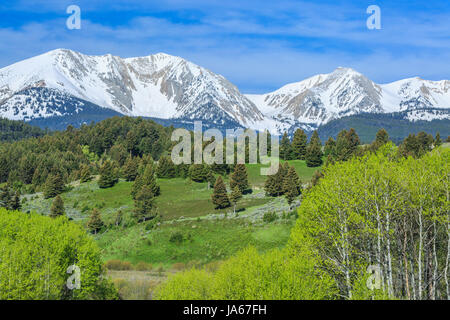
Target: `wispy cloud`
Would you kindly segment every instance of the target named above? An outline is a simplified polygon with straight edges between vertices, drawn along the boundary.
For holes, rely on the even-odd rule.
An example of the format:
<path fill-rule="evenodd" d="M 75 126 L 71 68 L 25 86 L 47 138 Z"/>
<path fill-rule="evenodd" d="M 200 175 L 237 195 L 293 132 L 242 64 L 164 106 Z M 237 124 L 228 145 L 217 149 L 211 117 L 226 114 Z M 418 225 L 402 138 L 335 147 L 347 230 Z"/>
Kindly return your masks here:
<path fill-rule="evenodd" d="M 319 73 L 329 72 L 338 66 L 353 67 L 378 82 L 385 82 L 416 75 L 433 79 L 450 78 L 450 71 L 447 65 L 450 55 L 450 5 L 438 0 L 429 0 L 426 6 L 418 7 L 414 1 L 378 1 L 382 11 L 382 30 L 369 31 L 366 27 L 366 8 L 370 3 L 366 1 L 300 1 L 288 0 L 270 1 L 250 0 L 245 2 L 239 1 L 198 0 L 194 1 L 171 0 L 167 1 L 147 1 L 81 0 L 76 2 L 82 9 L 82 29 L 70 31 L 65 28 L 66 8 L 73 1 L 29 1 L 22 0 L 0 4 L 0 13 L 4 18 L 0 25 L 0 67 L 19 60 L 60 47 L 76 50 L 89 54 L 101 54 L 110 53 L 124 57 L 146 55 L 157 52 L 165 52 L 183 57 L 224 75 L 244 92 L 261 92 L 275 89 L 280 86 Z"/>

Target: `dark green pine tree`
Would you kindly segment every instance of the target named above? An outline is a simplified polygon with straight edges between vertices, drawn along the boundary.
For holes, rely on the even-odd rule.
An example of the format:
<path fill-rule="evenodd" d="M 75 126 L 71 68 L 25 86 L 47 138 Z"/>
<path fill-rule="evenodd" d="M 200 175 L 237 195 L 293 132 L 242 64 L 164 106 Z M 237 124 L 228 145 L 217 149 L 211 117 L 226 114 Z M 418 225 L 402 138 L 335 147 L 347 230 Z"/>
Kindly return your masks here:
<path fill-rule="evenodd" d="M 12 196 L 8 185 L 6 184 L 0 188 L 0 206 L 4 208 L 8 209 L 10 204 L 12 200 Z"/>
<path fill-rule="evenodd" d="M 154 195 L 151 190 L 149 186 L 144 185 L 137 195 L 135 200 L 135 204 L 134 215 L 138 222 L 144 222 L 147 220 L 155 218 L 158 215 L 154 201 Z"/>
<path fill-rule="evenodd" d="M 330 136 L 326 142 L 325 141 L 324 152 L 324 156 L 329 157 L 327 156 L 331 156 L 332 160 L 336 158 L 336 141 L 331 137 Z"/>
<path fill-rule="evenodd" d="M 51 173 L 47 178 L 46 183 L 45 183 L 43 192 L 44 194 L 44 198 L 49 199 L 47 198 L 52 198 L 60 194 L 64 191 L 65 187 L 64 181 L 59 173 Z"/>
<path fill-rule="evenodd" d="M 319 137 L 317 131 L 314 131 L 307 148 L 306 157 L 306 163 L 308 167 L 316 167 L 321 166 L 323 162 L 322 157 L 323 157 L 323 153 L 321 149 L 322 145 Z"/>
<path fill-rule="evenodd" d="M 442 145 L 442 141 L 441 139 L 439 131 L 438 133 L 437 131 L 436 136 L 434 142 L 435 147 L 440 147 L 438 146 Z"/>
<path fill-rule="evenodd" d="M 375 142 L 378 146 L 381 146 L 389 142 L 389 136 L 387 132 L 384 128 L 383 128 L 379 130 L 376 135 Z"/>
<path fill-rule="evenodd" d="M 89 165 L 84 165 L 81 170 L 80 175 L 80 183 L 84 183 L 89 182 L 92 178 L 91 174 L 90 167 Z"/>
<path fill-rule="evenodd" d="M 418 140 L 414 134 L 409 134 L 407 138 L 405 138 L 401 146 L 400 145 L 401 152 L 404 156 L 408 156 L 419 157 L 421 153 L 421 148 L 420 144 Z"/>
<path fill-rule="evenodd" d="M 100 169 L 100 177 L 98 181 L 98 186 L 101 188 L 109 188 L 114 186 L 118 181 L 118 179 L 117 174 L 113 165 L 111 161 L 107 160 L 106 160 Z"/>
<path fill-rule="evenodd" d="M 281 159 L 284 160 L 292 160 L 293 158 L 293 152 L 291 143 L 286 131 L 284 134 L 281 140 L 280 145 L 279 154 Z"/>
<path fill-rule="evenodd" d="M 320 179 L 324 177 L 324 175 L 320 170 L 316 170 L 314 173 L 311 181 L 311 185 L 314 186 L 318 184 L 320 180 Z"/>
<path fill-rule="evenodd" d="M 53 201 L 52 204 L 50 211 L 50 217 L 54 218 L 65 214 L 64 203 L 60 195 L 57 195 Z"/>
<path fill-rule="evenodd" d="M 295 169 L 292 165 L 285 176 L 283 183 L 283 187 L 284 193 L 289 205 L 291 205 L 295 198 L 299 196 L 300 195 L 302 191 L 302 187 L 301 182 Z"/>
<path fill-rule="evenodd" d="M 192 164 L 189 169 L 189 176 L 192 181 L 197 182 L 203 182 L 207 181 L 207 175 L 208 171 L 205 165 L 203 164 Z"/>
<path fill-rule="evenodd" d="M 280 164 L 279 165 L 278 170 L 275 174 L 271 175 L 268 175 L 265 184 L 264 188 L 268 196 L 276 197 L 280 196 L 284 193 L 283 186 L 284 176 L 285 178 L 286 172 L 285 167 Z"/>
<path fill-rule="evenodd" d="M 225 208 L 230 207 L 230 200 L 229 200 L 226 187 L 221 176 L 219 176 L 216 181 L 214 185 L 214 190 L 212 196 L 212 201 L 215 207 L 215 209 L 221 209 Z"/>
<path fill-rule="evenodd" d="M 89 231 L 95 234 L 99 231 L 104 227 L 104 224 L 102 220 L 100 211 L 95 208 L 91 211 L 90 217 L 87 223 L 87 227 Z"/>
<path fill-rule="evenodd" d="M 307 141 L 307 136 L 303 130 L 301 129 L 297 129 L 294 134 L 293 140 L 292 143 L 292 147 L 294 158 L 300 160 L 304 160 L 306 155 Z"/>
<path fill-rule="evenodd" d="M 230 200 L 234 207 L 234 214 L 236 214 L 236 206 L 238 201 L 242 198 L 242 194 L 238 186 L 236 185 L 232 190 L 230 197 Z"/>
<path fill-rule="evenodd" d="M 155 170 L 153 165 L 152 164 L 148 164 L 145 168 L 144 172 L 137 177 L 133 185 L 131 192 L 132 198 L 135 199 L 143 187 L 146 186 L 150 189 L 154 197 L 155 196 L 159 196 L 160 194 L 160 187 L 157 183 L 155 175 Z"/>
<path fill-rule="evenodd" d="M 230 187 L 232 190 L 237 186 L 240 190 L 242 194 L 244 194 L 251 190 L 249 185 L 248 176 L 247 170 L 245 164 L 236 164 L 233 172 L 230 177 Z"/>
<path fill-rule="evenodd" d="M 11 200 L 9 207 L 10 210 L 20 210 L 21 208 L 20 195 L 18 191 L 16 191 Z"/>
<path fill-rule="evenodd" d="M 216 179 L 215 175 L 214 174 L 212 169 L 210 167 L 210 170 L 208 170 L 207 177 L 208 186 L 208 190 L 212 187 L 210 186 L 214 186 Z"/>
<path fill-rule="evenodd" d="M 170 157 L 166 156 L 162 156 L 159 160 L 156 172 L 158 178 L 175 178 L 176 174 L 175 166 Z"/>
<path fill-rule="evenodd" d="M 122 169 L 122 174 L 125 180 L 129 182 L 131 181 L 135 181 L 138 174 L 139 162 L 138 158 L 130 156 L 131 157 L 128 157 Z"/>
<path fill-rule="evenodd" d="M 359 137 L 356 132 L 352 127 L 348 132 L 346 136 L 348 143 L 348 154 L 346 158 L 346 159 L 350 159 L 353 155 L 355 155 L 358 149 L 359 144 L 360 146 L 360 141 Z"/>

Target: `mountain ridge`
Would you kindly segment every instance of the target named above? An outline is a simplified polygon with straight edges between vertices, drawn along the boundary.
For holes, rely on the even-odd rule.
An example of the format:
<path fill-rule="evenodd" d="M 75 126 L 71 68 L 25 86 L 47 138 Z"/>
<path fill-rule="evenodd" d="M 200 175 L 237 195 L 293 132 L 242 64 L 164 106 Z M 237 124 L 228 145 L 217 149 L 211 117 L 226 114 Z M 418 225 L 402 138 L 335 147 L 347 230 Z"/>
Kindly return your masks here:
<path fill-rule="evenodd" d="M 298 82 L 287 84 L 275 91 L 264 94 L 242 94 L 237 87 L 224 77 L 182 58 L 161 53 L 141 57 L 123 58 L 109 54 L 98 56 L 91 56 L 66 49 L 57 49 L 35 57 L 30 58 L 0 69 L 0 115 L 9 119 L 27 121 L 83 113 L 84 108 L 90 108 L 86 114 L 92 113 L 96 107 L 129 116 L 151 117 L 179 121 L 200 120 L 216 126 L 239 126 L 278 133 L 298 127 L 311 131 L 339 118 L 365 113 L 382 114 L 408 111 L 405 115 L 410 122 L 439 119 L 450 119 L 450 80 L 434 81 L 424 80 L 419 77 L 400 80 L 386 84 L 377 84 L 362 74 L 350 68 L 339 67 L 329 74 L 319 74 Z"/>

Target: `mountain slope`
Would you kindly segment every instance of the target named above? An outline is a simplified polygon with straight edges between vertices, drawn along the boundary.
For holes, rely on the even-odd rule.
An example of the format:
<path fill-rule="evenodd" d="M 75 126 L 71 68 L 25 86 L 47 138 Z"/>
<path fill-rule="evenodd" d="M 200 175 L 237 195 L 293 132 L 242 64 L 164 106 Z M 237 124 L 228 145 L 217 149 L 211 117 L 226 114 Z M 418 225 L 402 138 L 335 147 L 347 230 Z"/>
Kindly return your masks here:
<path fill-rule="evenodd" d="M 297 83 L 289 84 L 271 93 L 260 95 L 247 95 L 266 115 L 280 121 L 295 121 L 317 127 L 338 118 L 364 113 L 387 113 L 416 110 L 421 110 L 416 113 L 409 113 L 409 120 L 427 120 L 449 118 L 450 100 L 450 81 L 429 81 L 418 78 L 401 80 L 390 84 L 380 85 L 375 83 L 363 75 L 351 69 L 345 68 L 339 68 L 329 74 L 321 74 Z M 444 109 L 437 113 L 434 109 Z"/>
<path fill-rule="evenodd" d="M 388 84 L 377 84 L 353 69 L 339 68 L 328 74 L 320 74 L 299 82 L 286 85 L 273 92 L 260 95 L 244 95 L 231 83 L 223 77 L 181 58 L 161 53 L 143 57 L 125 59 L 111 55 L 91 56 L 64 49 L 58 49 L 11 65 L 0 70 L 0 115 L 9 119 L 31 121 L 41 126 L 48 125 L 59 128 L 67 124 L 78 125 L 116 115 L 140 116 L 170 121 L 188 126 L 195 120 L 202 120 L 207 127 L 233 128 L 246 127 L 280 133 L 300 127 L 307 131 L 312 131 L 334 120 L 349 116 L 363 114 L 388 114 L 406 111 L 402 119 L 411 122 L 450 119 L 450 81 L 429 81 L 418 78 L 405 79 Z"/>
<path fill-rule="evenodd" d="M 235 121 L 247 125 L 263 119 L 263 115 L 252 102 L 239 92 L 237 88 L 224 78 L 181 58 L 160 53 L 145 57 L 124 59 L 110 55 L 100 56 L 89 56 L 69 50 L 59 49 L 12 65 L 0 70 L 0 105 L 2 114 L 8 117 L 21 118 L 12 108 L 19 105 L 18 93 L 30 88 L 45 88 L 59 90 L 61 95 L 65 94 L 126 115 L 168 118 L 204 119 L 222 124 L 228 121 Z M 22 119 L 33 119 L 54 113 L 61 116 L 66 114 L 54 110 L 49 113 L 44 109 L 44 114 L 35 111 L 36 105 L 29 105 L 24 97 Z M 42 112 L 45 107 L 45 103 L 38 107 Z"/>

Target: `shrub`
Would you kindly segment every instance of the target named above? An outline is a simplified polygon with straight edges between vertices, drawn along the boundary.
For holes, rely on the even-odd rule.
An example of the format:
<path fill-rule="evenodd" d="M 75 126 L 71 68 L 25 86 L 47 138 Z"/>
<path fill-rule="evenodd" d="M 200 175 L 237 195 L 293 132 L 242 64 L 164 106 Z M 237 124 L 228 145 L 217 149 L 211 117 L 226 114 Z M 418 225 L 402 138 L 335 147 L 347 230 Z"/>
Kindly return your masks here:
<path fill-rule="evenodd" d="M 178 271 L 182 271 L 182 270 L 186 269 L 186 264 L 185 264 L 181 262 L 177 262 L 179 263 L 174 263 L 172 266 L 173 269 Z"/>
<path fill-rule="evenodd" d="M 182 232 L 180 231 L 174 231 L 170 236 L 169 241 L 176 244 L 180 244 L 184 241 L 184 237 Z"/>
<path fill-rule="evenodd" d="M 34 213 L 11 212 L 0 208 L 0 262 L 0 299 L 25 299 L 29 300 L 46 299 L 54 300 L 69 299 L 109 299 L 118 298 L 117 293 L 110 283 L 104 277 L 99 249 L 94 241 L 81 226 L 71 222 L 64 216 L 54 219 Z M 68 277 L 66 270 L 75 263 L 80 269 L 82 273 L 81 289 L 76 290 L 67 290 L 66 284 Z M 7 270 L 14 270 L 14 272 L 2 272 Z"/>
<path fill-rule="evenodd" d="M 110 260 L 105 263 L 105 267 L 109 270 L 114 270 L 118 271 L 131 270 L 133 269 L 131 263 L 127 261 L 115 260 Z"/>
<path fill-rule="evenodd" d="M 135 267 L 135 270 L 140 271 L 151 271 L 153 268 L 152 264 L 144 262 L 140 261 L 142 262 L 137 263 Z"/>
<path fill-rule="evenodd" d="M 276 213 L 274 212 L 266 212 L 263 217 L 263 221 L 266 223 L 270 223 L 278 219 L 278 217 Z"/>

